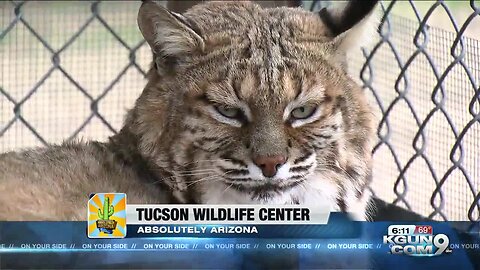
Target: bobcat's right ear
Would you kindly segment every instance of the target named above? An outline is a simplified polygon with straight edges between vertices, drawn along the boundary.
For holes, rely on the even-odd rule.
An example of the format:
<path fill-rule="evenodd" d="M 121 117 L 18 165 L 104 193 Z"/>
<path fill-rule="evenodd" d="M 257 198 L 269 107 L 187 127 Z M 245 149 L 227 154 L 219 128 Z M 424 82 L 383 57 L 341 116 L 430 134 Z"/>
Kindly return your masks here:
<path fill-rule="evenodd" d="M 372 16 L 379 1 L 377 0 L 348 0 L 350 1 L 339 4 L 330 6 L 321 10 L 319 13 L 321 19 L 331 33 L 331 37 L 335 39 L 337 49 L 345 52 L 355 47 L 359 47 L 372 40 L 377 28 L 376 16 Z"/>
<path fill-rule="evenodd" d="M 155 60 L 157 66 L 163 66 L 169 63 L 176 62 L 183 55 L 204 50 L 205 43 L 200 34 L 195 31 L 185 17 L 179 14 L 170 11 L 152 1 L 143 1 L 139 11 L 137 21 L 140 30 L 143 36 L 152 49 L 156 59 Z"/>

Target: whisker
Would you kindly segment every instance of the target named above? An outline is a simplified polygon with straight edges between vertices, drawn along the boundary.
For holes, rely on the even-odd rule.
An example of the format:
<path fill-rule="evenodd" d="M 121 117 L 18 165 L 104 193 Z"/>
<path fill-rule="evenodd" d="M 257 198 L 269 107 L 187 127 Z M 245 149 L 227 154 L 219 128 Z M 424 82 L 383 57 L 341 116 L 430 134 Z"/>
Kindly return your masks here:
<path fill-rule="evenodd" d="M 212 168 L 197 169 L 189 170 L 180 170 L 174 172 L 178 174 L 184 173 L 201 172 L 211 171 L 215 171 L 214 167 L 210 167 Z"/>
<path fill-rule="evenodd" d="M 213 171 L 212 172 L 196 173 L 186 174 L 188 173 L 182 174 L 177 174 L 172 176 L 166 177 L 164 177 L 160 180 L 158 181 L 165 180 L 169 180 L 173 179 L 177 177 L 190 176 L 197 176 L 208 175 L 212 173 Z"/>
<path fill-rule="evenodd" d="M 214 181 L 217 181 L 222 180 L 222 176 L 223 177 L 228 173 L 231 171 L 226 171 L 226 172 L 220 175 L 213 175 L 205 177 L 189 182 L 187 186 L 188 187 L 192 185 L 197 183 L 206 181 L 212 179 L 217 179 Z"/>
<path fill-rule="evenodd" d="M 181 164 L 182 166 L 186 166 L 199 163 L 204 162 L 212 162 L 221 161 L 225 161 L 225 159 L 204 159 L 202 160 L 198 160 L 187 163 Z"/>
<path fill-rule="evenodd" d="M 197 176 L 208 175 L 215 171 L 211 171 L 213 172 L 196 173 L 188 174 L 180 174 L 167 177 L 163 177 L 160 179 L 150 183 L 148 184 L 156 184 L 165 181 L 175 179 L 176 177 L 191 176 Z"/>
<path fill-rule="evenodd" d="M 189 182 L 187 185 L 187 187 L 189 187 L 200 182 L 209 181 L 210 181 L 214 182 L 219 181 L 223 179 L 217 176 L 208 176 L 210 177 L 205 177 L 195 181 Z"/>
<path fill-rule="evenodd" d="M 215 173 L 215 171 L 211 170 L 213 171 L 197 172 L 188 173 L 178 174 L 173 174 L 175 175 L 171 177 L 186 176 L 190 176 L 203 175 Z"/>
<path fill-rule="evenodd" d="M 217 198 L 217 199 L 221 197 L 222 195 L 223 197 L 224 192 L 225 194 L 227 190 L 231 188 L 234 184 L 233 182 L 232 184 L 231 184 L 228 186 L 227 187 Z"/>
<path fill-rule="evenodd" d="M 190 181 L 187 181 L 189 187 L 192 184 L 199 183 L 197 182 L 201 182 L 214 178 L 220 178 L 221 180 L 220 176 L 216 175 L 208 175 L 210 176 L 203 177 L 199 179 L 194 179 Z"/>
<path fill-rule="evenodd" d="M 304 181 L 300 183 L 299 186 L 304 189 L 305 192 L 308 192 L 306 185 L 309 184 L 309 185 L 311 184 L 307 182 L 309 181 Z"/>
<path fill-rule="evenodd" d="M 341 171 L 351 180 L 355 181 L 356 179 L 348 172 L 343 168 L 333 163 L 325 163 L 323 164 L 319 164 L 318 163 L 317 168 L 320 172 L 323 169 L 323 171 L 327 171 L 329 169 L 322 168 L 320 167 L 322 166 L 329 167 L 327 166 L 333 167 L 340 170 Z"/>

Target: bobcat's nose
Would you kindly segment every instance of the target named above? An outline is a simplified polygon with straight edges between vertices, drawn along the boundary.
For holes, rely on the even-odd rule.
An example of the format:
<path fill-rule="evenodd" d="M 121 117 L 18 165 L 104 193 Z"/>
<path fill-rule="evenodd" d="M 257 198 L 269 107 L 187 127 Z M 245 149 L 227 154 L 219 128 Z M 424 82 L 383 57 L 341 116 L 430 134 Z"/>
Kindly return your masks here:
<path fill-rule="evenodd" d="M 253 162 L 261 169 L 264 176 L 267 177 L 274 177 L 277 172 L 278 168 L 286 162 L 286 156 L 278 155 L 276 156 L 258 156 L 254 158 L 253 157 Z"/>

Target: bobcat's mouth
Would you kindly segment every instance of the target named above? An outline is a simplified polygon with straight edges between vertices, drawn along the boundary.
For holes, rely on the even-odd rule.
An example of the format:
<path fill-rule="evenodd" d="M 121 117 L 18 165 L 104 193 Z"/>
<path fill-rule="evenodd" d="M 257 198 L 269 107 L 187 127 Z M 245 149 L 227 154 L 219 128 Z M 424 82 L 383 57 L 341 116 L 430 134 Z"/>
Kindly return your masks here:
<path fill-rule="evenodd" d="M 284 192 L 300 185 L 305 181 L 304 177 L 300 178 L 290 179 L 286 181 L 284 180 L 275 180 L 277 179 L 269 180 L 251 180 L 246 182 L 234 181 L 227 181 L 225 184 L 238 191 L 248 193 L 262 194 L 269 193 L 279 193 Z"/>

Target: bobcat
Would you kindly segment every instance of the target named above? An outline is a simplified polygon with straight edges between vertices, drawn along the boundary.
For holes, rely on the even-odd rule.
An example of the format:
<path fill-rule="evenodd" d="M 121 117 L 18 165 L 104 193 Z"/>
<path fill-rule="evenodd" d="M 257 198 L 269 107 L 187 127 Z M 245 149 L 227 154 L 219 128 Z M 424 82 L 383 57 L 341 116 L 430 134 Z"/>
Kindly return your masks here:
<path fill-rule="evenodd" d="M 144 1 L 138 13 L 138 25 L 154 56 L 146 87 L 126 117 L 124 127 L 107 142 L 73 142 L 0 155 L 0 220 L 86 220 L 86 210 L 78 206 L 85 205 L 88 194 L 95 192 L 126 192 L 130 203 L 272 204 L 313 204 L 321 199 L 330 202 L 333 210 L 352 213 L 354 219 L 367 220 L 370 193 L 367 188 L 371 174 L 371 158 L 373 127 L 372 113 L 361 89 L 346 73 L 346 54 L 372 32 L 371 19 L 377 1 L 351 1 L 341 8 L 327 9 L 315 14 L 299 8 L 263 8 L 251 2 L 207 2 L 193 7 L 183 14 L 174 13 L 150 1 Z"/>

